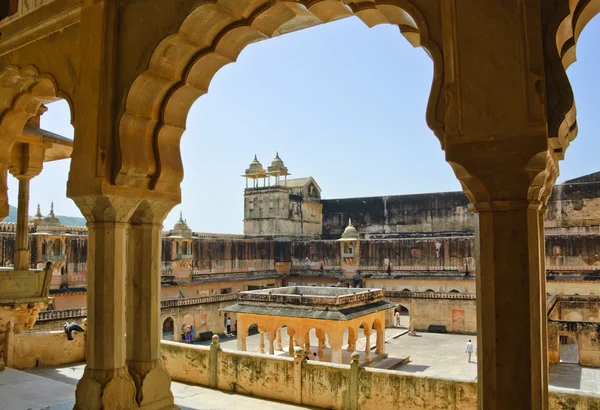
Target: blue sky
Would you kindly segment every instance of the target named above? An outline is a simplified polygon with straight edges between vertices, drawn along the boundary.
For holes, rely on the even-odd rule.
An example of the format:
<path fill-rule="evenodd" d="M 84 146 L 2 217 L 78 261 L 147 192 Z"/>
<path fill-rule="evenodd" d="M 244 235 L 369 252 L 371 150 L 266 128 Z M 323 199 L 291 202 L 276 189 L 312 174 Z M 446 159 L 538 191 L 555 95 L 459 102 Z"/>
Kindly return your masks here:
<path fill-rule="evenodd" d="M 460 186 L 446 162 L 438 141 L 425 123 L 425 110 L 432 80 L 432 62 L 422 49 L 412 47 L 399 33 L 397 27 L 386 25 L 369 29 L 355 17 L 293 33 L 251 45 L 242 52 L 237 62 L 224 67 L 214 77 L 208 94 L 200 98 L 191 109 L 181 147 L 185 171 L 182 187 L 182 204 L 176 207 L 164 223 L 166 228 L 172 227 L 181 211 L 194 231 L 242 233 L 244 180 L 240 176 L 256 154 L 266 169 L 278 150 L 293 177 L 313 176 L 321 186 L 323 198 L 332 198 L 433 192 L 459 190 Z M 578 61 L 568 71 L 577 101 L 579 136 L 569 148 L 561 165 L 561 181 L 600 170 L 600 118 L 598 114 L 600 58 L 597 46 L 600 36 L 600 18 L 596 18 L 586 27 L 578 43 Z M 76 206 L 65 194 L 69 160 L 45 164 L 43 173 L 32 181 L 30 211 L 33 215 L 37 203 L 41 204 L 43 214 L 49 211 L 50 202 L 54 200 L 56 213 L 67 215 L 80 215 Z M 42 127 L 69 137 L 73 136 L 67 104 L 62 101 L 49 105 L 49 110 L 42 118 Z M 11 205 L 17 203 L 17 182 L 9 176 L 9 196 Z"/>

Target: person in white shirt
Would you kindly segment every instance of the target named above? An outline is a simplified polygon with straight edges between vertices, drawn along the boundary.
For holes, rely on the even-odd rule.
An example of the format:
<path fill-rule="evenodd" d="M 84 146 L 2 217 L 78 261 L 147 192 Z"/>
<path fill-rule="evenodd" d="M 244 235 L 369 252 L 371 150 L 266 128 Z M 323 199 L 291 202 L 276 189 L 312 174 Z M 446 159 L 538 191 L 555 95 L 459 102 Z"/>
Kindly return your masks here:
<path fill-rule="evenodd" d="M 468 363 L 471 363 L 471 357 L 474 350 L 473 344 L 472 344 L 471 340 L 469 340 L 466 345 L 465 351 L 468 355 Z"/>
<path fill-rule="evenodd" d="M 231 321 L 230 317 L 228 317 L 226 322 L 227 336 L 230 336 L 231 334 Z"/>
<path fill-rule="evenodd" d="M 399 311 L 396 311 L 395 314 L 395 322 L 394 326 L 397 327 L 401 326 L 400 325 L 400 315 Z"/>

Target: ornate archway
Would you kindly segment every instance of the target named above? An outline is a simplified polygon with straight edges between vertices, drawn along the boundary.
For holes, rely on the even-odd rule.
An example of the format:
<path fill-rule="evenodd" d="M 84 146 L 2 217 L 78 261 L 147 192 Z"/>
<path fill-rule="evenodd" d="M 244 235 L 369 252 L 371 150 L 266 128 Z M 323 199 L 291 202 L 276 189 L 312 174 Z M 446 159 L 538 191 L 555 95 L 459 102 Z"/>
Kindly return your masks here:
<path fill-rule="evenodd" d="M 370 27 L 380 24 L 395 24 L 412 45 L 423 47 L 432 58 L 434 65 L 433 83 L 426 114 L 428 124 L 434 131 L 442 143 L 444 111 L 440 93 L 442 70 L 442 56 L 437 43 L 430 37 L 430 26 L 440 28 L 439 15 L 427 9 L 428 19 L 410 0 L 398 0 L 394 3 L 380 2 L 344 3 L 332 0 L 321 0 L 308 5 L 279 1 L 264 3 L 245 1 L 226 3 L 204 3 L 193 10 L 182 23 L 177 33 L 165 38 L 155 50 L 145 71 L 135 79 L 128 92 L 123 114 L 119 123 L 119 140 L 120 162 L 115 179 L 115 184 L 178 194 L 184 171 L 178 145 L 185 129 L 187 114 L 191 106 L 199 97 L 207 92 L 210 82 L 217 71 L 225 65 L 235 61 L 240 52 L 249 44 L 311 26 L 355 15 Z"/>

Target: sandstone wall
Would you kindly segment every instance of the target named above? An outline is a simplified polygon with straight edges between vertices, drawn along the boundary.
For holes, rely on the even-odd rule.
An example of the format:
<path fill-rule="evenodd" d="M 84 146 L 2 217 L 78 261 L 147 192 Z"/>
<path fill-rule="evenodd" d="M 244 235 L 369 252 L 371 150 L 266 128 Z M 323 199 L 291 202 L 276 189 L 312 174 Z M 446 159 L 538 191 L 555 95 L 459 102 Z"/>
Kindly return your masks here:
<path fill-rule="evenodd" d="M 461 299 L 458 297 L 469 297 L 465 295 L 456 294 L 456 299 L 428 298 L 423 298 L 413 297 L 409 298 L 395 297 L 388 292 L 386 295 L 386 300 L 400 305 L 408 309 L 411 321 L 414 320 L 415 329 L 420 330 L 427 330 L 430 325 L 439 325 L 446 326 L 446 331 L 456 333 L 475 334 L 477 330 L 476 299 Z"/>
<path fill-rule="evenodd" d="M 392 234 L 412 232 L 450 232 L 473 231 L 475 224 L 474 216 L 467 210 L 468 200 L 462 192 L 446 192 L 442 193 L 339 199 L 323 200 L 323 239 L 338 239 L 348 223 L 349 217 L 361 234 Z"/>
<path fill-rule="evenodd" d="M 560 359 L 560 335 L 577 337 L 579 353 L 579 363 L 581 366 L 596 367 L 600 367 L 600 323 L 556 321 L 550 320 L 548 323 L 548 354 L 550 363 L 559 363 Z"/>
<path fill-rule="evenodd" d="M 12 360 L 10 367 L 18 369 L 29 369 L 39 367 L 58 366 L 64 364 L 75 363 L 85 361 L 85 349 L 84 334 L 73 332 L 73 340 L 69 341 L 64 331 L 54 331 L 52 332 L 38 332 L 15 334 L 12 340 Z"/>

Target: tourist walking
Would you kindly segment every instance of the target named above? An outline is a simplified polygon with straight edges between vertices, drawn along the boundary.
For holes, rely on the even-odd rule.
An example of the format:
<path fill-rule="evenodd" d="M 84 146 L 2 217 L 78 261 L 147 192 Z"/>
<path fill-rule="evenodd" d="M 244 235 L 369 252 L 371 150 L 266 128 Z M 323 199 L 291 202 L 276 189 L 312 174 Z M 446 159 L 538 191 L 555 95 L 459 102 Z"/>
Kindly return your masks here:
<path fill-rule="evenodd" d="M 231 336 L 231 321 L 230 317 L 228 317 L 226 322 L 227 336 Z"/>
<path fill-rule="evenodd" d="M 400 314 L 398 310 L 396 310 L 395 313 L 395 322 L 394 327 L 400 327 Z"/>
<path fill-rule="evenodd" d="M 191 342 L 191 332 L 189 328 L 188 329 L 185 336 L 185 342 L 188 344 L 192 343 Z"/>
<path fill-rule="evenodd" d="M 181 332 L 181 341 L 184 342 L 186 341 L 185 337 L 186 333 L 186 325 L 182 325 Z"/>
<path fill-rule="evenodd" d="M 194 326 L 195 325 L 191 325 L 190 329 L 191 337 L 191 343 L 193 344 L 195 340 L 195 336 L 196 332 Z"/>
<path fill-rule="evenodd" d="M 472 340 L 469 340 L 466 345 L 465 351 L 468 355 L 468 363 L 471 363 L 471 358 L 472 354 L 474 351 L 474 347 L 471 341 Z"/>

